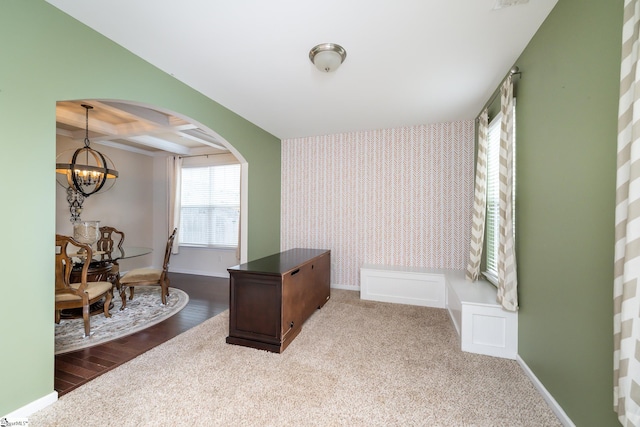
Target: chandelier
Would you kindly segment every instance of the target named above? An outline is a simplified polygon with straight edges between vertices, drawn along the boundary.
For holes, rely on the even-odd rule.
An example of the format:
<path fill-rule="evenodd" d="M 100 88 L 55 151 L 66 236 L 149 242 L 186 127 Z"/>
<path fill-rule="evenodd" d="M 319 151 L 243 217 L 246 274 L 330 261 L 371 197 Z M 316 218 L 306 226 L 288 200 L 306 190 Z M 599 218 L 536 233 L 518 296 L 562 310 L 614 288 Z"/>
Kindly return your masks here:
<path fill-rule="evenodd" d="M 73 154 L 69 163 L 56 163 L 57 182 L 66 189 L 80 193 L 84 198 L 101 191 L 106 191 L 112 187 L 118 176 L 118 172 L 115 168 L 112 161 L 105 155 L 96 150 L 90 148 L 90 142 L 88 134 L 89 130 L 88 124 L 89 110 L 93 109 L 91 105 L 81 104 L 86 111 L 86 129 L 84 141 L 84 147 L 77 149 Z"/>

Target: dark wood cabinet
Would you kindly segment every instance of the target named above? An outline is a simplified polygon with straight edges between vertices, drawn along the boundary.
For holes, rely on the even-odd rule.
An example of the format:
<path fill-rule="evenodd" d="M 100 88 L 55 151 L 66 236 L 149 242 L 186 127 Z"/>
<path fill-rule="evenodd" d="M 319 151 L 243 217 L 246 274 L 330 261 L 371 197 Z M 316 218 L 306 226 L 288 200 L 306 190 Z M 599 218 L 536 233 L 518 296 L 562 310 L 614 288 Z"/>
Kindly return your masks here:
<path fill-rule="evenodd" d="M 330 298 L 330 251 L 314 249 L 297 248 L 229 268 L 230 280 L 229 334 L 226 343 L 241 345 L 281 353 L 299 333 L 304 322 Z"/>

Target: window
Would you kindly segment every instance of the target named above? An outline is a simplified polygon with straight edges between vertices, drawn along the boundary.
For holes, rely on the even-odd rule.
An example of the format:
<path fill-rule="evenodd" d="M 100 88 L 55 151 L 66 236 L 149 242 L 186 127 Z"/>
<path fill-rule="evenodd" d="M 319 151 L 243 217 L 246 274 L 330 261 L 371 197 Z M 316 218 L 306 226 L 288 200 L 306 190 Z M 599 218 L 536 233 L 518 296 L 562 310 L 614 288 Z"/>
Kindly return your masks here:
<path fill-rule="evenodd" d="M 488 134 L 487 159 L 487 174 L 486 221 L 485 226 L 486 234 L 485 238 L 486 246 L 485 251 L 486 257 L 484 274 L 487 279 L 497 286 L 498 268 L 498 250 L 500 230 L 500 217 L 499 213 L 500 205 L 500 184 L 499 179 L 500 157 L 500 144 L 501 122 L 502 115 L 500 112 L 489 124 Z M 516 139 L 515 124 L 515 108 L 513 109 L 513 137 L 514 141 L 513 154 L 514 163 L 513 172 L 513 183 L 515 189 L 515 143 Z M 513 231 L 515 237 L 515 191 L 513 191 L 512 207 L 513 211 Z"/>
<path fill-rule="evenodd" d="M 183 167 L 181 180 L 180 246 L 191 246 L 221 248 L 236 248 L 238 244 L 240 201 L 240 164 L 197 167 Z"/>

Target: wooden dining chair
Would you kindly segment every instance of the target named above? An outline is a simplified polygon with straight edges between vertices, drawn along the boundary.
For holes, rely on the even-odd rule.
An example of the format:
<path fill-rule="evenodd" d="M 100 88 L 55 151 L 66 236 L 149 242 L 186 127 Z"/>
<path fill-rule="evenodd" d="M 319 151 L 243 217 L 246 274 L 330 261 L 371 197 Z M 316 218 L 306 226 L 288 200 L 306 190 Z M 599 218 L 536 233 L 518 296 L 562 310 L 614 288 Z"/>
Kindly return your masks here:
<path fill-rule="evenodd" d="M 126 288 L 129 288 L 129 300 L 132 300 L 134 296 L 134 288 L 137 286 L 160 285 L 161 289 L 161 300 L 163 305 L 166 305 L 166 298 L 169 294 L 169 283 L 168 270 L 171 251 L 177 230 L 175 228 L 168 239 L 166 246 L 162 269 L 144 268 L 140 268 L 131 270 L 123 275 L 120 279 L 121 289 L 121 296 L 124 308 L 126 303 L 125 296 Z"/>
<path fill-rule="evenodd" d="M 120 231 L 113 227 L 107 226 L 103 226 L 99 228 L 100 233 L 100 237 L 96 244 L 97 246 L 97 250 L 102 251 L 109 253 L 113 251 L 117 246 L 121 251 L 124 242 L 125 236 L 124 232 Z M 117 235 L 116 239 L 113 235 Z"/>
<path fill-rule="evenodd" d="M 90 245 L 78 242 L 71 237 L 57 234 L 56 239 L 55 272 L 55 322 L 60 323 L 62 309 L 82 308 L 82 315 L 84 322 L 84 334 L 87 338 L 90 334 L 90 305 L 95 303 L 105 298 L 103 310 L 105 317 L 110 317 L 109 308 L 112 298 L 112 283 L 105 281 L 87 282 L 87 273 L 93 253 Z M 82 268 L 80 283 L 70 283 L 70 278 L 73 267 L 73 261 L 69 249 L 77 252 L 78 248 L 85 251 L 83 255 L 85 261 Z"/>
<path fill-rule="evenodd" d="M 112 253 L 117 247 L 122 254 L 125 236 L 124 232 L 110 226 L 103 226 L 99 228 L 100 233 L 100 237 L 96 244 L 97 250 L 104 252 L 101 256 L 101 260 L 110 262 L 112 267 L 108 275 L 108 280 L 114 284 L 118 293 L 121 294 L 122 304 L 119 310 L 123 310 L 126 304 L 126 301 L 121 293 L 120 272 L 118 260 L 113 258 Z"/>

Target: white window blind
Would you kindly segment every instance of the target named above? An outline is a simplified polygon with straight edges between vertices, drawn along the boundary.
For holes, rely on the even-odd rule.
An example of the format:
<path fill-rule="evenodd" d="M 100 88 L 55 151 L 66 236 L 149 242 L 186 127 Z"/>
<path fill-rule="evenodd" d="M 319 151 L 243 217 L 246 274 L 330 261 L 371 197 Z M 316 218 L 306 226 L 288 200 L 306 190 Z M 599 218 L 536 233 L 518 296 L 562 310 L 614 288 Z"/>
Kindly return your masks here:
<path fill-rule="evenodd" d="M 181 181 L 181 199 L 180 244 L 186 246 L 217 247 L 236 248 L 238 243 L 240 202 L 240 164 L 200 167 L 183 167 Z"/>
<path fill-rule="evenodd" d="M 497 279 L 498 252 L 499 232 L 499 162 L 500 140 L 500 129 L 501 113 L 493 119 L 489 125 L 488 134 L 487 161 L 487 174 L 486 221 L 485 225 L 486 233 L 486 270 L 485 275 L 490 279 Z"/>
<path fill-rule="evenodd" d="M 499 179 L 500 157 L 500 144 L 501 122 L 502 114 L 500 113 L 489 123 L 488 136 L 487 161 L 487 178 L 486 219 L 485 226 L 486 234 L 485 238 L 486 246 L 486 262 L 484 274 L 488 280 L 497 285 L 498 269 L 498 250 L 500 230 L 500 218 L 499 214 L 500 202 L 500 184 Z M 514 107 L 513 118 L 513 139 L 514 143 L 513 152 L 514 159 L 513 168 L 513 184 L 515 189 L 515 143 L 516 139 L 515 134 L 515 109 Z M 514 237 L 515 235 L 515 190 L 512 198 Z"/>

